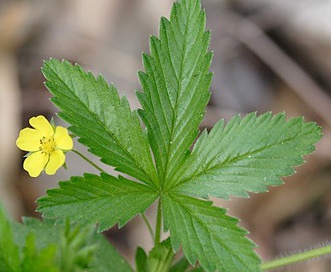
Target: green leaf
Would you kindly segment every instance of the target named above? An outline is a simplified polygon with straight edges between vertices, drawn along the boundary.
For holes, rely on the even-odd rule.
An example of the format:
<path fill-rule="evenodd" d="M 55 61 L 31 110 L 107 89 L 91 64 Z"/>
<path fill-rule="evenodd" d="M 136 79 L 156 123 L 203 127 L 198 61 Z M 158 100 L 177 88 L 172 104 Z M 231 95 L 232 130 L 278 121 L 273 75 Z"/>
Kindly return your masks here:
<path fill-rule="evenodd" d="M 36 241 L 36 234 L 30 233 L 26 238 L 26 244 L 23 249 L 23 259 L 21 265 L 21 272 L 39 272 L 43 271 L 54 272 L 60 272 L 60 270 L 56 263 L 56 254 L 58 247 L 54 244 L 49 244 L 44 248 L 40 250 L 37 249 L 35 241 Z M 61 272 L 67 272 L 62 270 L 61 270 Z"/>
<path fill-rule="evenodd" d="M 190 266 L 190 264 L 185 257 L 183 257 L 170 268 L 169 272 L 182 272 L 187 271 L 187 270 Z"/>
<path fill-rule="evenodd" d="M 73 222 L 78 222 L 82 224 L 95 223 L 99 223 L 98 226 L 99 231 L 103 231 L 118 223 L 120 228 L 124 225 L 138 213 L 143 213 L 153 202 L 157 196 L 157 192 L 145 185 L 134 182 L 122 177 L 116 178 L 107 174 L 103 174 L 99 176 L 85 173 L 84 177 L 72 177 L 70 181 L 59 182 L 60 188 L 47 190 L 47 196 L 40 198 L 37 202 L 39 206 L 37 210 L 43 213 L 46 218 L 54 218 L 60 221 L 68 217 Z"/>
<path fill-rule="evenodd" d="M 95 246 L 90 238 L 92 236 L 94 227 L 90 225 L 83 227 L 70 225 L 68 220 L 66 221 L 66 225 L 56 224 L 54 220 L 46 220 L 42 221 L 32 218 L 26 217 L 22 219 L 24 224 L 14 223 L 15 239 L 20 247 L 24 249 L 23 251 L 25 255 L 21 265 L 25 267 L 23 271 L 52 271 L 51 268 L 55 263 L 58 270 L 53 270 L 56 271 L 67 272 L 76 271 L 74 272 L 84 271 L 90 264 L 95 252 Z M 36 270 L 30 268 L 36 264 Z M 21 243 L 26 239 L 26 244 Z M 46 266 L 42 269 L 43 265 L 50 265 Z M 38 240 L 34 238 L 38 236 Z"/>
<path fill-rule="evenodd" d="M 58 264 L 69 261 L 67 260 L 63 260 L 68 258 L 75 262 L 79 261 L 79 258 L 83 258 L 84 263 L 86 260 L 86 253 L 88 253 L 88 257 L 92 246 L 93 248 L 93 258 L 89 265 L 89 272 L 96 272 L 113 271 L 112 270 L 120 272 L 132 272 L 132 270 L 126 261 L 106 239 L 103 235 L 95 232 L 89 235 L 90 226 L 83 228 L 76 228 L 68 233 L 72 235 L 65 235 L 64 226 L 65 225 L 59 224 L 54 225 L 54 220 L 45 220 L 41 221 L 34 218 L 26 217 L 22 220 L 24 224 L 15 223 L 14 226 L 15 239 L 18 245 L 22 248 L 25 246 L 24 242 L 27 236 L 33 234 L 39 238 L 35 241 L 37 250 L 45 249 L 50 244 L 62 244 L 61 252 L 59 256 Z M 70 256 L 66 256 L 65 252 L 69 250 L 73 251 Z M 85 246 L 81 248 L 76 246 L 83 244 Z"/>
<path fill-rule="evenodd" d="M 135 258 L 136 262 L 137 272 L 168 272 L 171 266 L 174 257 L 174 253 L 169 238 L 164 241 L 158 244 L 150 251 L 148 257 L 145 252 L 142 248 L 138 247 Z"/>
<path fill-rule="evenodd" d="M 59 116 L 72 125 L 69 129 L 75 134 L 80 137 L 79 141 L 88 147 L 92 153 L 100 157 L 102 162 L 114 166 L 117 170 L 130 175 L 150 185 L 157 183 L 156 174 L 146 137 L 143 134 L 138 116 L 136 111 L 131 112 L 127 99 L 124 97 L 120 98 L 117 91 L 113 85 L 108 85 L 102 76 L 94 77 L 91 73 L 87 73 L 78 65 L 73 66 L 69 62 L 52 59 L 44 63 L 42 71 L 47 80 L 46 85 L 49 90 L 54 96 L 51 100 L 61 110 Z"/>
<path fill-rule="evenodd" d="M 178 250 L 179 246 L 182 245 L 183 251 L 189 262 L 193 265 L 198 261 L 206 271 L 213 271 L 250 272 L 255 272 L 260 271 L 260 261 L 253 250 L 254 244 L 244 236 L 248 233 L 237 226 L 238 220 L 232 217 L 225 215 L 225 210 L 217 207 L 211 206 L 211 202 L 200 200 L 187 196 L 174 193 L 164 194 L 162 199 L 163 211 L 164 215 L 165 231 L 170 230 L 171 240 L 174 250 Z"/>
<path fill-rule="evenodd" d="M 38 219 L 30 217 L 22 217 L 23 224 L 16 222 L 12 222 L 13 229 L 14 233 L 14 238 L 17 245 L 22 249 L 25 245 L 26 237 L 31 234 L 35 234 L 38 238 L 35 242 L 37 249 L 40 250 L 47 247 L 50 243 L 55 244 L 61 239 L 60 231 L 60 227 L 54 225 L 54 220 L 51 221 L 45 220 L 42 221 Z"/>
<path fill-rule="evenodd" d="M 174 253 L 172 248 L 171 246 L 170 239 L 168 239 L 158 244 L 151 250 L 147 259 L 148 268 L 147 272 L 168 272 L 169 270 L 174 257 Z"/>
<path fill-rule="evenodd" d="M 143 108 L 139 113 L 147 127 L 149 140 L 154 156 L 161 183 L 166 182 L 174 175 L 184 158 L 198 133 L 198 127 L 204 117 L 204 111 L 210 96 L 209 90 L 212 75 L 208 70 L 213 56 L 208 50 L 210 33 L 204 31 L 205 25 L 205 14 L 201 9 L 200 0 L 182 0 L 173 5 L 169 22 L 166 18 L 161 18 L 160 29 L 160 38 L 152 37 L 150 41 L 150 55 L 144 54 L 143 61 L 145 72 L 139 72 L 139 78 L 144 91 L 137 94 Z"/>
<path fill-rule="evenodd" d="M 60 251 L 59 264 L 63 272 L 79 271 L 83 272 L 88 268 L 94 256 L 96 245 L 87 241 L 91 236 L 94 231 L 94 227 L 92 225 L 88 225 L 84 227 L 78 226 L 71 226 L 68 219 L 67 220 L 64 229 L 61 233 L 60 247 Z"/>
<path fill-rule="evenodd" d="M 139 272 L 148 272 L 147 255 L 143 248 L 139 247 L 138 247 L 135 255 L 136 271 Z"/>
<path fill-rule="evenodd" d="M 205 272 L 205 271 L 202 267 L 198 267 L 196 268 L 195 268 L 189 272 Z"/>
<path fill-rule="evenodd" d="M 286 121 L 285 114 L 281 113 L 274 116 L 269 112 L 257 117 L 254 112 L 243 118 L 236 116 L 225 126 L 223 120 L 219 121 L 208 135 L 205 130 L 195 145 L 192 153 L 173 180 L 178 182 L 171 186 L 177 186 L 176 191 L 184 194 L 204 197 L 211 196 L 226 198 L 230 195 L 246 197 L 248 192 L 266 192 L 269 185 L 281 185 L 281 176 L 289 176 L 295 172 L 293 167 L 303 163 L 303 156 L 313 151 L 315 143 L 321 138 L 321 129 L 314 123 L 304 122 L 303 118 L 293 118 Z"/>
<path fill-rule="evenodd" d="M 129 265 L 126 261 L 116 250 L 106 239 L 102 234 L 98 233 L 99 234 L 95 234 L 91 242 L 96 245 L 96 250 L 95 254 L 94 259 L 88 271 L 91 272 L 103 272 L 107 271 L 126 272 L 133 272 Z"/>
<path fill-rule="evenodd" d="M 10 222 L 7 218 L 3 209 L 2 205 L 0 205 L 0 271 L 16 272 L 19 271 L 20 261 L 18 248 L 14 241 L 12 229 Z"/>

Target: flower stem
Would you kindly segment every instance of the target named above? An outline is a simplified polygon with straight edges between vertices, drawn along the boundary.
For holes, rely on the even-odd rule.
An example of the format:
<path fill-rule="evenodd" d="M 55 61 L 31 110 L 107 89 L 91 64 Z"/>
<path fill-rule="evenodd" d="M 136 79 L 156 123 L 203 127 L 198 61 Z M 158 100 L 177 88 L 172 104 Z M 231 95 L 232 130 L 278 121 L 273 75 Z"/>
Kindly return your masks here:
<path fill-rule="evenodd" d="M 147 227 L 152 238 L 154 241 L 154 233 L 150 224 L 145 214 L 143 213 L 141 214 L 144 221 L 147 226 Z"/>
<path fill-rule="evenodd" d="M 324 255 L 331 254 L 331 245 L 327 245 L 329 246 L 326 246 L 314 249 L 300 253 L 296 254 L 286 257 L 266 262 L 261 265 L 261 269 L 264 270 L 274 269 L 295 263 L 319 257 Z"/>
<path fill-rule="evenodd" d="M 155 233 L 154 246 L 158 245 L 160 242 L 161 236 L 162 214 L 161 199 L 161 195 L 158 202 L 157 212 L 157 216 L 156 223 Z"/>
<path fill-rule="evenodd" d="M 94 167 L 99 171 L 105 173 L 107 172 L 105 171 L 94 163 L 89 159 L 81 153 L 79 151 L 72 149 L 72 151 L 78 155 Z"/>

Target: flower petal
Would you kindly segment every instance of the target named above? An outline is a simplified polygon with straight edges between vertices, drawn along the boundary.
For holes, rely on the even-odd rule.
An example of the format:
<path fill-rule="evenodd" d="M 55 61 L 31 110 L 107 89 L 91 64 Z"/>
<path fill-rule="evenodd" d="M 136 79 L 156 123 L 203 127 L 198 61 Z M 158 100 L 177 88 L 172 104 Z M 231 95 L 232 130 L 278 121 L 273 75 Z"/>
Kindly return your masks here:
<path fill-rule="evenodd" d="M 19 149 L 26 151 L 35 151 L 39 150 L 40 146 L 41 146 L 40 141 L 42 137 L 41 133 L 38 131 L 34 129 L 29 128 L 25 128 L 20 131 L 19 136 L 16 141 L 16 144 Z"/>
<path fill-rule="evenodd" d="M 65 160 L 65 156 L 62 150 L 56 150 L 50 154 L 50 158 L 49 161 L 46 166 L 45 170 L 46 174 L 50 175 L 54 175 L 57 170 L 64 164 Z"/>
<path fill-rule="evenodd" d="M 32 177 L 36 177 L 40 175 L 40 174 L 43 170 L 49 158 L 49 156 L 45 154 L 40 151 L 33 153 L 26 158 L 23 164 L 23 168 L 27 171 L 28 171 L 30 176 Z"/>
<path fill-rule="evenodd" d="M 39 116 L 30 118 L 29 121 L 30 125 L 37 130 L 44 136 L 51 136 L 54 134 L 54 130 L 52 126 L 49 122 L 44 116 L 40 115 Z"/>
<path fill-rule="evenodd" d="M 54 138 L 55 142 L 57 148 L 64 150 L 71 150 L 73 147 L 73 141 L 71 137 L 69 135 L 67 129 L 60 126 L 57 126 L 55 132 Z"/>

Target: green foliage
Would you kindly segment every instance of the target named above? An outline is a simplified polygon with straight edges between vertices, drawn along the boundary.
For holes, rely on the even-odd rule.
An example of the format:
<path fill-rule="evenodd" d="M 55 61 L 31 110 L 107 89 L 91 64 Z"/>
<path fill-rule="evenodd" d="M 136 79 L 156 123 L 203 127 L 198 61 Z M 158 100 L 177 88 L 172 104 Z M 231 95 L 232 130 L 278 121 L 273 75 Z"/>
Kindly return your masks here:
<path fill-rule="evenodd" d="M 18 248 L 14 241 L 11 225 L 4 212 L 1 204 L 0 207 L 0 271 L 4 271 L 13 272 L 19 271 L 20 261 Z"/>
<path fill-rule="evenodd" d="M 61 235 L 60 246 L 60 260 L 59 264 L 61 271 L 65 272 L 78 271 L 82 271 L 88 268 L 93 258 L 94 253 L 95 249 L 95 245 L 87 245 L 87 239 L 92 233 L 93 229 L 88 227 L 82 228 L 77 226 L 73 228 L 70 225 L 67 219 L 63 235 Z"/>
<path fill-rule="evenodd" d="M 235 225 L 239 222 L 235 218 L 224 215 L 226 210 L 211 206 L 212 203 L 186 196 L 173 193 L 163 197 L 163 205 L 165 225 L 166 230 L 170 229 L 173 248 L 177 250 L 181 244 L 185 255 L 192 265 L 198 260 L 203 267 L 208 271 L 213 271 L 217 269 L 219 271 L 258 271 L 259 261 L 253 250 L 254 244 L 244 237 L 247 232 Z"/>
<path fill-rule="evenodd" d="M 94 233 L 90 243 L 94 243 L 96 250 L 92 262 L 88 271 L 91 272 L 103 272 L 107 271 L 126 272 L 131 272 L 133 271 L 129 265 L 126 261 L 114 247 L 110 244 L 102 234 Z"/>
<path fill-rule="evenodd" d="M 205 13 L 201 10 L 199 1 L 181 1 L 173 5 L 169 22 L 166 18 L 161 18 L 160 33 L 160 38 L 152 37 L 150 41 L 151 55 L 143 54 L 143 61 L 145 72 L 140 72 L 139 76 L 144 92 L 137 94 L 143 108 L 139 112 L 148 130 L 149 141 L 153 152 L 160 179 L 161 185 L 174 175 L 184 158 L 198 133 L 198 127 L 204 117 L 204 111 L 210 97 L 209 88 L 212 76 L 209 71 L 212 55 L 208 50 L 210 33 L 204 31 L 205 25 Z"/>
<path fill-rule="evenodd" d="M 100 157 L 103 162 L 117 168 L 117 170 L 130 175 L 152 186 L 154 185 L 156 176 L 147 141 L 142 132 L 136 111 L 131 112 L 127 99 L 125 97 L 119 98 L 116 88 L 112 85 L 108 85 L 102 76 L 94 77 L 91 73 L 87 73 L 81 69 L 79 65 L 72 66 L 69 62 L 65 61 L 61 63 L 54 58 L 45 63 L 42 71 L 47 80 L 46 86 L 54 96 L 51 101 L 62 110 L 58 115 L 73 126 L 69 128 L 74 134 L 80 137 L 79 141 L 88 147 L 92 153 Z"/>
<path fill-rule="evenodd" d="M 170 239 L 168 239 L 157 245 L 150 252 L 147 260 L 150 272 L 165 272 L 169 271 L 169 269 L 172 263 L 174 257 L 174 253 L 171 246 Z"/>
<path fill-rule="evenodd" d="M 19 224 L 12 224 L 5 214 L 1 205 L 0 208 L 0 271 L 13 272 L 40 272 L 44 271 L 55 272 L 60 272 L 59 268 L 56 264 L 56 257 L 57 245 L 50 243 L 40 249 L 36 247 L 36 235 L 32 232 L 26 233 L 26 235 L 21 234 L 16 227 Z M 21 236 L 20 245 L 17 244 L 14 238 L 13 231 L 14 228 L 15 232 Z"/>
<path fill-rule="evenodd" d="M 157 198 L 163 218 L 164 231 L 170 231 L 170 241 L 159 244 L 157 236 L 155 248 L 147 255 L 143 249 L 138 249 L 136 256 L 137 272 L 158 271 L 177 271 L 188 268 L 187 260 L 192 266 L 199 264 L 194 271 L 260 271 L 260 260 L 253 250 L 255 246 L 246 236 L 247 231 L 237 226 L 238 220 L 227 215 L 224 209 L 212 206 L 212 202 L 206 200 L 210 195 L 227 199 L 231 196 L 247 197 L 248 192 L 265 192 L 268 186 L 280 185 L 282 176 L 294 174 L 293 167 L 303 163 L 303 156 L 313 151 L 314 145 L 321 136 L 320 129 L 316 124 L 304 122 L 303 118 L 286 119 L 283 113 L 275 115 L 268 113 L 258 116 L 255 112 L 244 117 L 236 116 L 226 124 L 223 120 L 219 121 L 210 132 L 203 131 L 194 145 L 210 94 L 209 89 L 212 75 L 209 71 L 212 55 L 208 50 L 210 33 L 205 30 L 205 15 L 198 0 L 181 0 L 173 5 L 169 20 L 161 18 L 160 37 L 151 37 L 150 42 L 150 55 L 143 54 L 144 72 L 138 72 L 143 91 L 136 93 L 143 108 L 139 112 L 131 111 L 126 98 L 120 98 L 114 86 L 108 85 L 101 76 L 95 77 L 78 66 L 65 61 L 50 60 L 44 63 L 43 72 L 47 80 L 46 86 L 54 96 L 51 101 L 60 109 L 59 116 L 70 124 L 69 128 L 92 153 L 100 157 L 103 162 L 132 177 L 115 177 L 102 172 L 100 176 L 89 174 L 60 182 L 59 188 L 48 190 L 47 195 L 38 200 L 38 210 L 46 217 L 62 223 L 66 218 L 83 225 L 98 224 L 98 230 L 103 231 L 117 224 L 121 227 L 139 213 L 143 213 Z M 181 246 L 186 259 L 170 268 L 173 255 Z M 107 254 L 102 254 L 100 267 L 96 265 L 92 271 L 108 271 Z M 129 266 L 118 266 L 116 271 L 130 271 Z M 146 126 L 146 132 L 141 128 L 139 116 Z M 16 262 L 5 259 L 9 265 Z M 15 252 L 15 247 L 11 244 L 11 250 Z M 161 230 L 156 229 L 156 236 Z"/>
<path fill-rule="evenodd" d="M 231 195 L 244 197 L 248 196 L 246 191 L 255 192 L 266 192 L 269 185 L 278 185 L 282 183 L 280 177 L 294 174 L 293 166 L 304 163 L 302 156 L 314 150 L 313 143 L 317 142 L 321 136 L 319 127 L 312 123 L 305 123 L 303 118 L 293 118 L 287 121 L 285 119 L 285 114 L 281 113 L 274 116 L 269 112 L 257 117 L 255 112 L 242 118 L 236 116 L 225 126 L 223 120 L 219 121 L 214 127 L 209 134 L 205 130 L 200 136 L 192 152 L 172 181 L 168 186 L 176 187 L 176 192 L 203 197 L 212 196 L 227 198 Z"/>
<path fill-rule="evenodd" d="M 26 238 L 26 244 L 23 248 L 23 259 L 21 265 L 21 271 L 30 272 L 39 272 L 43 271 L 54 272 L 61 272 L 60 267 L 56 263 L 56 255 L 57 247 L 55 244 L 51 244 L 40 250 L 38 250 L 35 243 L 36 239 L 36 235 L 31 233 Z"/>
<path fill-rule="evenodd" d="M 38 200 L 39 207 L 38 210 L 42 211 L 49 218 L 55 218 L 61 221 L 67 217 L 74 222 L 78 222 L 82 224 L 88 224 L 91 222 L 99 222 L 98 229 L 101 231 L 108 229 L 118 222 L 120 227 L 124 225 L 137 214 L 143 212 L 153 203 L 157 196 L 157 192 L 149 187 L 129 180 L 123 177 L 116 178 L 107 174 L 102 174 L 98 176 L 90 174 L 85 174 L 84 177 L 72 177 L 70 181 L 60 182 L 60 188 L 48 190 L 47 193 L 49 195 Z"/>
<path fill-rule="evenodd" d="M 188 271 L 186 270 L 190 267 L 190 263 L 187 260 L 186 258 L 182 258 L 174 264 L 169 271 L 170 272 L 181 272 Z"/>
<path fill-rule="evenodd" d="M 102 235 L 93 231 L 94 227 L 90 226 L 83 227 L 69 225 L 68 221 L 63 225 L 54 225 L 54 221 L 47 220 L 43 221 L 31 218 L 23 218 L 23 224 L 11 222 L 7 218 L 4 213 L 2 207 L 0 207 L 0 271 L 12 272 L 78 272 L 82 271 L 97 272 L 110 271 L 127 272 L 131 272 L 132 270 L 123 258 L 106 240 Z"/>
<path fill-rule="evenodd" d="M 169 238 L 161 243 L 156 245 L 150 252 L 148 257 L 143 249 L 139 247 L 137 250 L 135 259 L 136 261 L 137 272 L 165 272 L 169 271 L 171 265 L 174 257 L 174 255 Z"/>
<path fill-rule="evenodd" d="M 138 247 L 136 251 L 135 259 L 136 267 L 136 271 L 139 272 L 144 272 L 148 271 L 147 256 L 147 255 L 143 248 L 139 247 Z"/>

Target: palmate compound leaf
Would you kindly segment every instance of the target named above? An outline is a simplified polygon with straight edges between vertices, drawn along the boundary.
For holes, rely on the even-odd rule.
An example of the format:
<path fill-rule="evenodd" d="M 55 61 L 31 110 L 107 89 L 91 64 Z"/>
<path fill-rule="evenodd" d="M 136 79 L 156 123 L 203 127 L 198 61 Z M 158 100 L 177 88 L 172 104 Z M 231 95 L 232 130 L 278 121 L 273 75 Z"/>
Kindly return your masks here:
<path fill-rule="evenodd" d="M 127 99 L 124 97 L 120 98 L 117 91 L 113 85 L 108 85 L 102 76 L 96 78 L 90 73 L 83 71 L 81 67 L 77 65 L 73 66 L 69 62 L 52 59 L 44 63 L 42 71 L 47 80 L 46 85 L 49 90 L 54 96 L 51 100 L 61 111 L 58 115 L 73 126 L 68 128 L 76 135 L 80 137 L 79 141 L 88 147 L 92 153 L 100 157 L 103 162 L 112 166 L 116 167 L 117 170 L 130 175 L 152 186 L 157 184 L 156 174 L 147 140 L 143 134 L 138 116 L 136 111 L 131 112 Z"/>
<path fill-rule="evenodd" d="M 205 108 L 210 96 L 209 89 L 212 75 L 208 70 L 213 56 L 208 50 L 210 33 L 205 31 L 205 14 L 201 9 L 200 0 L 182 0 L 174 4 L 171 12 L 170 21 L 162 17 L 160 28 L 160 38 L 152 37 L 150 41 L 150 55 L 144 54 L 143 61 L 145 72 L 140 72 L 139 77 L 144 92 L 137 92 L 138 97 L 143 109 L 139 113 L 147 128 L 151 147 L 153 151 L 155 160 L 161 183 L 166 182 L 176 171 L 189 149 L 198 133 L 198 127 L 203 117 Z"/>
<path fill-rule="evenodd" d="M 47 190 L 47 196 L 38 199 L 38 211 L 42 212 L 45 218 L 54 218 L 60 221 L 70 218 L 70 222 L 78 222 L 81 224 L 98 223 L 98 230 L 103 231 L 118 223 L 120 228 L 124 225 L 137 214 L 142 213 L 153 203 L 157 196 L 157 192 L 148 186 L 131 181 L 123 177 L 116 178 L 107 174 L 101 174 L 101 176 L 90 174 L 85 174 L 84 177 L 72 177 L 69 181 L 59 182 L 60 188 Z"/>
<path fill-rule="evenodd" d="M 225 125 L 221 119 L 208 134 L 205 130 L 200 136 L 190 156 L 182 166 L 170 185 L 173 190 L 188 195 L 203 197 L 213 196 L 225 198 L 232 196 L 246 197 L 248 192 L 266 192 L 268 186 L 281 185 L 281 176 L 288 176 L 294 173 L 293 167 L 303 163 L 303 156 L 314 150 L 314 144 L 321 138 L 321 129 L 313 122 L 304 122 L 303 118 L 293 118 L 286 121 L 285 114 L 281 113 L 274 116 L 269 112 L 257 117 L 256 113 L 251 113 L 243 118 L 236 116 Z"/>
<path fill-rule="evenodd" d="M 212 203 L 176 193 L 168 193 L 163 196 L 162 200 L 165 230 L 170 230 L 171 240 L 174 250 L 177 250 L 181 244 L 183 252 L 190 263 L 194 265 L 197 259 L 205 270 L 211 272 L 216 270 L 220 272 L 256 272 L 260 271 L 259 264 L 261 262 L 253 250 L 254 244 L 249 240 L 245 236 L 247 232 L 236 225 L 238 220 L 232 217 L 225 215 L 225 210 L 217 207 L 211 206 Z"/>
<path fill-rule="evenodd" d="M 208 71 L 212 54 L 207 52 L 209 41 L 209 32 L 204 32 L 205 16 L 201 9 L 199 0 L 181 0 L 173 6 L 170 20 L 161 19 L 160 38 L 151 37 L 151 54 L 143 56 L 145 72 L 141 72 L 139 76 L 144 92 L 137 94 L 143 108 L 139 113 L 147 127 L 149 141 L 154 154 L 155 161 L 161 183 L 156 186 L 163 188 L 161 196 L 165 228 L 170 230 L 172 244 L 175 250 L 182 244 L 185 255 L 193 265 L 197 259 L 207 271 L 259 271 L 259 260 L 252 250 L 254 246 L 245 236 L 246 232 L 236 226 L 237 220 L 225 215 L 224 210 L 214 207 L 208 202 L 192 198 L 191 196 L 207 197 L 213 195 L 226 198 L 230 195 L 246 196 L 248 191 L 261 192 L 266 190 L 266 186 L 280 184 L 280 177 L 293 173 L 292 166 L 300 164 L 304 155 L 313 150 L 312 144 L 320 138 L 320 130 L 313 124 L 304 122 L 299 118 L 286 122 L 284 116 L 267 114 L 257 117 L 253 114 L 244 118 L 236 117 L 225 127 L 221 120 L 210 133 L 203 132 L 190 155 L 188 150 L 198 133 L 198 127 L 203 117 L 204 110 L 209 98 L 211 75 Z M 69 216 L 80 222 L 97 221 L 103 230 L 118 222 L 122 225 L 136 214 L 143 211 L 154 201 L 158 194 L 152 188 L 120 178 L 121 182 L 113 178 L 91 176 L 82 178 L 73 178 L 70 182 L 60 184 L 60 189 L 49 190 L 48 196 L 39 200 L 40 210 L 51 216 Z M 73 132 L 80 136 L 83 142 L 89 143 L 88 137 L 93 131 L 87 127 L 76 128 L 74 115 L 86 106 L 90 94 L 102 100 L 105 96 L 87 92 L 78 99 L 84 101 L 78 106 L 70 101 L 76 99 L 77 93 L 63 91 L 53 98 L 54 103 L 62 109 L 62 117 L 73 125 Z M 126 149 L 130 151 L 117 161 L 111 149 L 106 160 L 109 164 L 122 167 L 120 170 L 154 186 L 155 174 L 152 170 L 150 158 L 145 165 L 136 163 L 139 151 Z M 102 143 L 113 133 L 106 130 L 96 142 L 96 146 L 87 144 L 95 154 L 103 154 L 104 147 Z M 87 75 L 79 69 L 66 64 L 75 74 L 66 84 L 70 86 L 80 74 Z M 62 82 L 47 84 L 51 91 L 61 89 L 57 86 L 66 87 Z M 98 111 L 99 105 L 95 105 L 98 118 L 84 120 L 91 124 L 98 119 L 102 111 Z M 56 72 L 45 75 L 48 79 L 57 77 Z M 121 126 L 120 136 L 128 127 Z M 67 95 L 66 101 L 61 101 L 63 95 Z M 122 160 L 127 162 L 123 168 Z M 77 192 L 82 194 L 83 202 Z M 105 186 L 110 188 L 98 190 Z M 70 111 L 73 106 L 76 110 Z"/>

